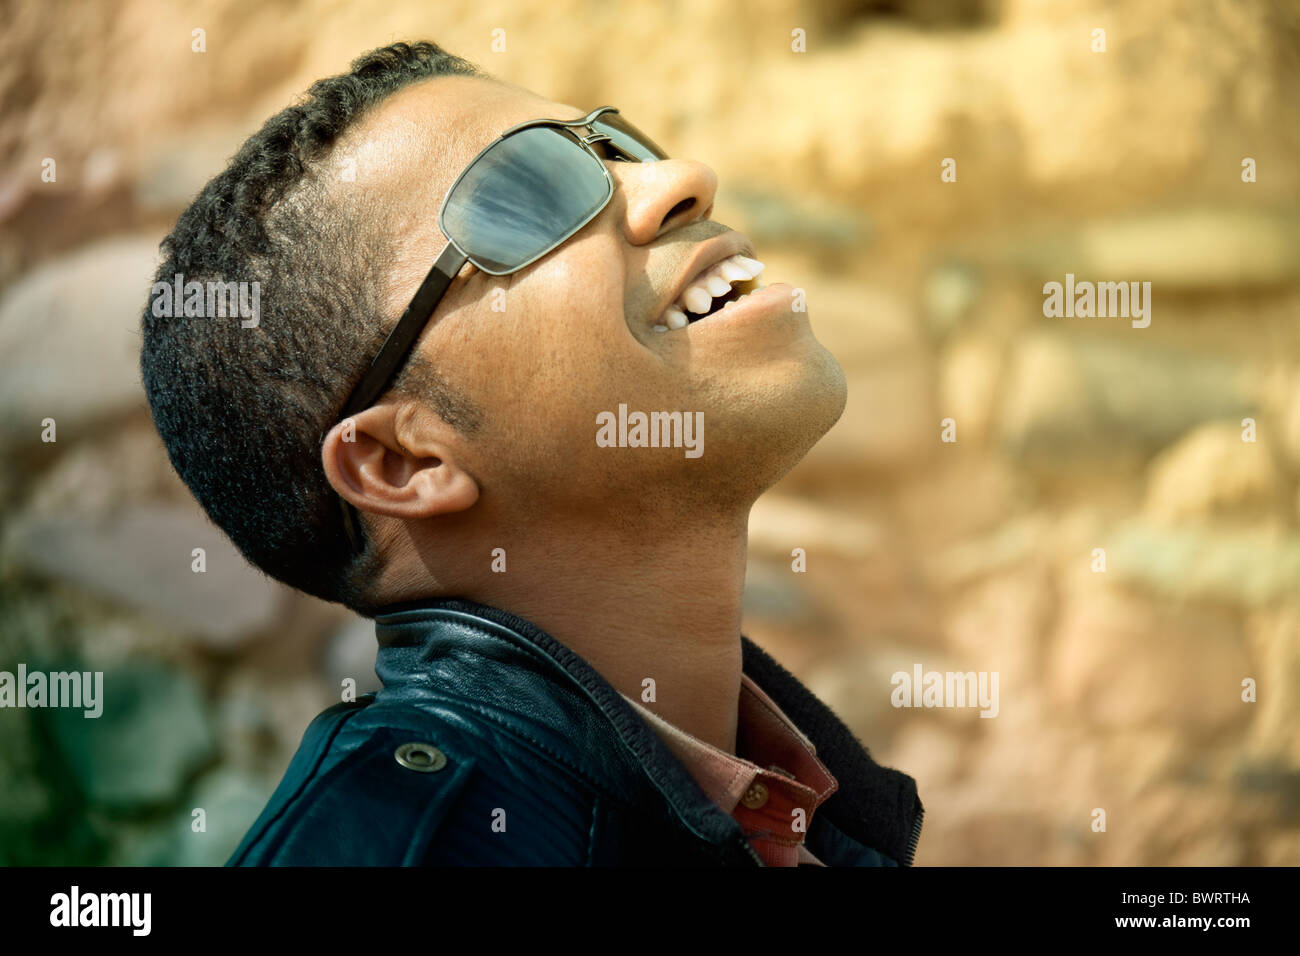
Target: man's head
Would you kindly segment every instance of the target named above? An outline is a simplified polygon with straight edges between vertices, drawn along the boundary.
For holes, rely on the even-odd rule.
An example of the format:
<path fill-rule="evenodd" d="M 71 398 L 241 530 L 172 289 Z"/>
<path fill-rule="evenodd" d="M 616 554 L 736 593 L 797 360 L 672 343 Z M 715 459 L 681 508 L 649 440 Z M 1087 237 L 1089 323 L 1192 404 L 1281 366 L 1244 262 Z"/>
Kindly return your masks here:
<path fill-rule="evenodd" d="M 481 74 L 430 44 L 398 45 L 358 59 L 351 73 L 315 84 L 306 102 L 273 118 L 202 193 L 166 242 L 160 279 L 261 281 L 261 317 L 255 329 L 230 320 L 145 317 L 142 368 L 151 406 L 173 463 L 208 512 L 255 564 L 294 586 L 367 613 L 397 596 L 471 592 L 492 548 L 557 528 L 669 534 L 743 514 L 835 421 L 844 407 L 843 373 L 814 338 L 787 285 L 771 285 L 722 313 L 667 332 L 654 329 L 690 281 L 731 252 L 753 253 L 743 237 L 710 220 L 717 180 L 707 165 L 675 158 L 651 164 L 607 161 L 615 192 L 601 212 L 559 248 L 512 275 L 497 277 L 465 265 L 432 314 L 394 388 L 343 424 L 339 410 L 445 244 L 437 216 L 444 195 L 465 166 L 504 130 L 529 119 L 578 119 L 591 110 L 551 101 Z M 629 411 L 702 413 L 707 439 L 698 459 L 665 447 L 605 447 L 597 442 L 598 415 Z M 364 513 L 366 554 L 351 555 L 335 494 Z"/>

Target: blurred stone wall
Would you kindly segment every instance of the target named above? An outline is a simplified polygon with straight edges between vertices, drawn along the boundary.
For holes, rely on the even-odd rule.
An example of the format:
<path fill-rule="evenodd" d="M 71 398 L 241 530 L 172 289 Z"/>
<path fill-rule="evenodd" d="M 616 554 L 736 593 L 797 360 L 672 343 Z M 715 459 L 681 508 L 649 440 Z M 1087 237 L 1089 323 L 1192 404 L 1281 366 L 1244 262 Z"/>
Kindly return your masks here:
<path fill-rule="evenodd" d="M 851 393 L 844 419 L 753 513 L 746 629 L 837 709 L 879 760 L 915 776 L 927 811 L 918 864 L 1300 864 L 1300 110 L 1300 8 L 1282 1 L 924 0 L 476 3 L 32 3 L 9 4 L 0 53 L 0 668 L 104 670 L 104 718 L 57 710 L 0 710 L 0 863 L 222 863 L 269 796 L 310 718 L 338 699 L 343 678 L 374 688 L 372 629 L 350 614 L 281 587 L 245 565 L 169 470 L 137 381 L 138 325 L 161 239 L 189 199 L 268 115 L 364 50 L 397 39 L 431 38 L 498 75 L 572 105 L 617 104 L 675 154 L 710 162 L 722 181 L 714 218 L 749 232 L 772 276 L 805 288 L 814 328 L 846 367 Z M 1150 320 L 1045 317 L 1043 284 L 1077 280 L 1151 283 Z M 893 707 L 893 674 L 924 671 L 998 673 L 999 709 Z M 205 548 L 206 572 L 191 570 L 196 547 Z"/>

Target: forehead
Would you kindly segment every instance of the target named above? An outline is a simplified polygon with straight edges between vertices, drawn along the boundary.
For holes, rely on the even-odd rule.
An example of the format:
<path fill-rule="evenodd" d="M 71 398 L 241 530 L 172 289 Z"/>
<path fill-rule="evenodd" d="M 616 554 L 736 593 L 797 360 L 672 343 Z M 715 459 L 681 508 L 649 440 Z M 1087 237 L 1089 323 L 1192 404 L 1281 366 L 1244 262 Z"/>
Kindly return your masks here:
<path fill-rule="evenodd" d="M 359 179 L 363 168 L 376 175 L 372 178 L 414 199 L 441 201 L 442 195 L 469 162 L 508 127 L 537 118 L 572 119 L 584 117 L 587 111 L 547 99 L 529 91 L 494 79 L 448 75 L 424 81 L 396 92 L 371 113 L 340 142 L 341 152 L 353 156 Z"/>

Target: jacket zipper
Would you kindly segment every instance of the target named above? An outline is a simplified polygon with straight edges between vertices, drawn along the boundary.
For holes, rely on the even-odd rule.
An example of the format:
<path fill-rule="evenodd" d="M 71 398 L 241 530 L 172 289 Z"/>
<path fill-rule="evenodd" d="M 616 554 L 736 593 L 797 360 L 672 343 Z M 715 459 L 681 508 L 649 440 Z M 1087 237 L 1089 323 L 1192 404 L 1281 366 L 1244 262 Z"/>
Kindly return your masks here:
<path fill-rule="evenodd" d="M 917 814 L 907 848 L 903 862 L 903 866 L 912 866 L 922 827 L 924 811 L 923 807 L 918 807 Z"/>

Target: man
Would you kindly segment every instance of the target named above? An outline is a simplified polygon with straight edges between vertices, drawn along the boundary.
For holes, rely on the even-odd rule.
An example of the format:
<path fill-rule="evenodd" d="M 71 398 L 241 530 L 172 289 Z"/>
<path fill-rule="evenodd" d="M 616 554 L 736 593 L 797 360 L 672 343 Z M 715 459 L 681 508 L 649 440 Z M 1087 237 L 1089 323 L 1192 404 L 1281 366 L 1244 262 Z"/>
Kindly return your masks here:
<path fill-rule="evenodd" d="M 382 692 L 329 708 L 312 723 L 276 794 L 231 860 L 231 864 L 910 865 L 923 811 L 910 777 L 878 766 L 827 707 L 740 632 L 748 513 L 755 499 L 793 466 L 844 410 L 845 380 L 784 284 L 763 285 L 749 240 L 710 219 L 717 181 L 707 165 L 670 157 L 619 112 L 560 104 L 488 77 L 430 43 L 377 49 L 268 122 L 186 210 L 165 245 L 159 282 L 258 282 L 259 320 L 144 316 L 143 379 L 171 461 L 214 521 L 269 575 L 376 619 Z"/>

